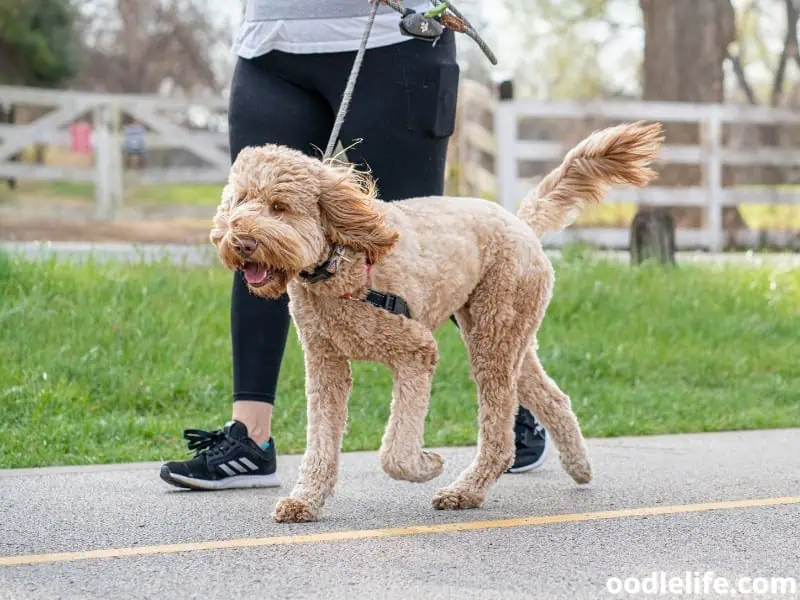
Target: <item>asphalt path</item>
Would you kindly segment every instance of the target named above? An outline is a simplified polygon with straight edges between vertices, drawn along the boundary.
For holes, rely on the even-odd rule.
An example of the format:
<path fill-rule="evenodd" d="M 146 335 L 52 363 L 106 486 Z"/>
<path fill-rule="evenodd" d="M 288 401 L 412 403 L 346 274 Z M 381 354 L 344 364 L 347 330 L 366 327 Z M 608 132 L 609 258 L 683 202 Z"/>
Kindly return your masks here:
<path fill-rule="evenodd" d="M 318 523 L 290 525 L 276 523 L 270 515 L 276 500 L 290 491 L 301 457 L 285 455 L 278 460 L 282 489 L 191 492 L 167 487 L 158 477 L 157 463 L 0 471 L 0 599 L 221 598 L 393 598 L 595 598 L 638 597 L 612 593 L 617 583 L 631 585 L 651 579 L 689 578 L 700 586 L 703 578 L 725 578 L 729 586 L 738 586 L 741 578 L 792 578 L 800 582 L 800 429 L 589 440 L 596 476 L 590 486 L 576 486 L 560 468 L 554 455 L 535 473 L 503 476 L 481 509 L 459 512 L 434 512 L 429 503 L 435 489 L 449 482 L 472 458 L 474 448 L 440 449 L 448 462 L 445 473 L 432 483 L 414 484 L 392 481 L 380 471 L 375 453 L 351 453 L 343 455 L 340 484 Z M 784 586 L 784 593 L 757 597 L 800 597 Z M 729 597 L 710 592 L 701 597 Z"/>

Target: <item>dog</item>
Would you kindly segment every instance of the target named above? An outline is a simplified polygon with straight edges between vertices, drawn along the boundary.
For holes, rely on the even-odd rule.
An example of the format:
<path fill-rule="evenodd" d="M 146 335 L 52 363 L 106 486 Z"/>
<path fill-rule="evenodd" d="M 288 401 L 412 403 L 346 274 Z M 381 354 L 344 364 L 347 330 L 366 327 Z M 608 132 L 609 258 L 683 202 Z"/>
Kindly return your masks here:
<path fill-rule="evenodd" d="M 479 391 L 479 435 L 475 459 L 454 482 L 434 493 L 434 509 L 467 509 L 481 506 L 491 485 L 509 468 L 515 453 L 513 425 L 518 404 L 530 410 L 551 435 L 564 469 L 579 485 L 591 481 L 592 472 L 583 436 L 569 399 L 547 375 L 537 357 L 536 335 L 553 292 L 554 271 L 539 242 L 544 232 L 560 230 L 575 220 L 584 205 L 599 203 L 612 185 L 646 186 L 656 174 L 650 167 L 663 141 L 662 125 L 636 122 L 597 131 L 575 146 L 523 201 L 517 216 L 490 201 L 472 198 L 426 197 L 387 203 L 377 199 L 376 184 L 370 175 L 337 161 L 322 161 L 286 147 L 275 145 L 243 148 L 233 165 L 209 234 L 224 266 L 243 271 L 251 294 L 274 299 L 288 291 L 291 314 L 305 353 L 307 408 L 307 445 L 298 480 L 290 496 L 279 500 L 273 516 L 280 522 L 316 521 L 337 480 L 339 456 L 352 382 L 350 361 L 378 361 L 388 366 L 393 376 L 391 411 L 379 452 L 381 468 L 393 479 L 427 482 L 443 472 L 443 457 L 423 449 L 423 431 L 438 352 L 433 332 L 454 314 L 468 351 L 472 374 Z"/>

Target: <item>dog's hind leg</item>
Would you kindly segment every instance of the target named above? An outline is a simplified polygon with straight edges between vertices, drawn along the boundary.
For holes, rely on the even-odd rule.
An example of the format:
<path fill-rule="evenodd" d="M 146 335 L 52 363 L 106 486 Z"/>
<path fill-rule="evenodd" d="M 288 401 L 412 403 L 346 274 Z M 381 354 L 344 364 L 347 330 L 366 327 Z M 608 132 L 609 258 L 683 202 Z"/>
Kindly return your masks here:
<path fill-rule="evenodd" d="M 383 469 L 391 478 L 415 482 L 429 481 L 441 474 L 444 464 L 442 457 L 435 453 L 422 450 L 425 419 L 428 411 L 431 386 L 438 354 L 435 340 L 430 332 L 422 327 L 406 327 L 403 337 L 390 344 L 393 354 L 388 362 L 393 372 L 393 386 L 391 411 L 380 449 L 380 462 Z"/>
<path fill-rule="evenodd" d="M 473 375 L 479 389 L 479 434 L 477 454 L 471 465 L 448 487 L 438 490 L 433 499 L 433 507 L 437 509 L 455 509 L 478 508 L 483 502 L 488 489 L 512 463 L 515 452 L 513 426 L 516 409 L 516 390 L 518 373 L 535 324 L 535 317 L 530 299 L 523 296 L 528 292 L 513 282 L 489 281 L 474 293 L 469 308 L 459 312 L 458 319 L 468 348 Z"/>
<path fill-rule="evenodd" d="M 590 463 L 585 443 L 576 417 L 571 408 L 570 400 L 548 376 L 539 362 L 534 345 L 525 354 L 518 382 L 518 399 L 520 404 L 532 412 L 548 432 L 559 451 L 562 466 L 577 483 L 588 483 L 592 476 Z"/>

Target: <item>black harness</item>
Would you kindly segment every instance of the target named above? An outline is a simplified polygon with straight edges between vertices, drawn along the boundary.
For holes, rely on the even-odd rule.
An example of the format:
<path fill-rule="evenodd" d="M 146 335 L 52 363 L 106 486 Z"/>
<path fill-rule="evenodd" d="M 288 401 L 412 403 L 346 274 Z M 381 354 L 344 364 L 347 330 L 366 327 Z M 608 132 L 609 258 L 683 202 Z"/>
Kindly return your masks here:
<path fill-rule="evenodd" d="M 350 262 L 344 255 L 344 246 L 334 245 L 327 259 L 310 272 L 303 271 L 299 275 L 303 280 L 309 283 L 315 283 L 326 280 L 334 276 L 339 271 L 341 261 Z M 393 314 L 401 315 L 407 318 L 411 318 L 407 302 L 399 296 L 384 293 L 368 288 L 366 295 L 361 301 L 388 311 Z M 368 270 L 371 265 L 367 263 Z"/>
<path fill-rule="evenodd" d="M 365 299 L 363 301 L 379 308 L 385 309 L 391 313 L 401 315 L 407 318 L 411 318 L 408 306 L 404 299 L 395 295 L 385 294 L 368 288 Z"/>

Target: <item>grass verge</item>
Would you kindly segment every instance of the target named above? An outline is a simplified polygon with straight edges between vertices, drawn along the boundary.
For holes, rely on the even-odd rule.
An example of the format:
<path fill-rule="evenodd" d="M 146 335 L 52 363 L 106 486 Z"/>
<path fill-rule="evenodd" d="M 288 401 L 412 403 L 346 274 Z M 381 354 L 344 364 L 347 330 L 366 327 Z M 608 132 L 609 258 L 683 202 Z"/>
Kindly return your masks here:
<path fill-rule="evenodd" d="M 217 428 L 229 417 L 230 357 L 228 322 L 230 276 L 220 268 L 178 268 L 165 264 L 148 265 L 30 263 L 0 255 L 0 467 L 13 467 L 168 459 L 187 455 L 179 435 L 184 427 Z M 557 289 L 540 336 L 540 354 L 549 373 L 570 396 L 588 437 L 800 426 L 798 338 L 800 331 L 800 273 L 759 268 L 712 268 L 686 265 L 669 271 L 654 267 L 635 269 L 616 264 L 569 257 L 556 263 Z M 435 381 L 426 433 L 427 445 L 473 444 L 476 436 L 475 389 L 469 377 L 465 353 L 455 328 L 448 324 L 438 334 L 441 358 Z M 388 413 L 391 387 L 388 370 L 376 364 L 357 364 L 345 450 L 377 448 Z M 279 452 L 301 452 L 306 437 L 301 348 L 292 333 L 283 366 L 274 426 Z"/>
<path fill-rule="evenodd" d="M 219 204 L 223 184 L 161 184 L 157 185 L 126 185 L 124 202 L 128 205 L 147 207 L 187 206 L 214 207 Z M 17 190 L 8 190 L 4 182 L 0 180 L 0 203 L 13 203 L 24 206 L 36 206 L 37 204 L 67 202 L 89 204 L 94 202 L 94 188 L 91 182 L 62 181 L 44 182 L 20 181 Z"/>

